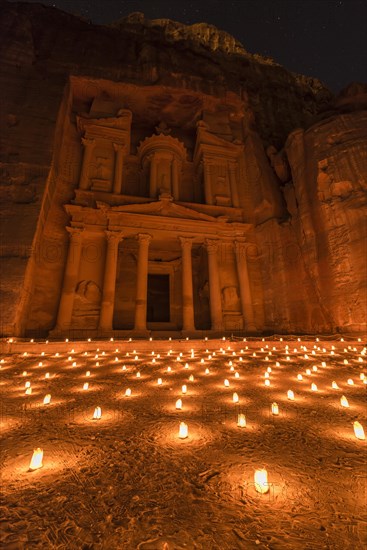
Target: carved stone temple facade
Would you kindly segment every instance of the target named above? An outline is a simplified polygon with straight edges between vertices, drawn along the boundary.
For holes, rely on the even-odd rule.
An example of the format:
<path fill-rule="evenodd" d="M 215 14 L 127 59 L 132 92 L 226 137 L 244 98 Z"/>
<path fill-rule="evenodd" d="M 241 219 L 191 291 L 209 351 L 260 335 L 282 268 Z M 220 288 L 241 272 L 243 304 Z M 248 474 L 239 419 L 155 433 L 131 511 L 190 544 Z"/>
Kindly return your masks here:
<path fill-rule="evenodd" d="M 79 182 L 74 199 L 64 206 L 71 222 L 65 227 L 70 237 L 55 328 L 51 334 L 55 336 L 69 334 L 108 336 L 118 333 L 145 336 L 154 331 L 179 335 L 199 335 L 204 331 L 219 334 L 226 332 L 257 333 L 247 258 L 248 247 L 257 250 L 253 243 L 253 224 L 245 222 L 240 193 L 244 145 L 226 140 L 209 131 L 208 126 L 203 120 L 198 120 L 194 145 L 191 157 L 183 141 L 173 136 L 165 123 L 157 125 L 153 134 L 141 140 L 133 155 L 131 151 L 131 136 L 134 119 L 133 113 L 125 108 L 97 117 L 93 112 L 115 106 L 97 98 L 92 105 L 92 113 L 76 116 L 76 124 L 82 150 Z"/>
<path fill-rule="evenodd" d="M 0 120 L 0 335 L 33 338 L 162 336 L 166 337 L 263 334 L 367 334 L 367 86 L 355 82 L 336 97 L 314 78 L 293 74 L 270 59 L 251 54 L 231 36 L 205 23 L 189 26 L 167 20 L 150 20 L 136 13 L 110 26 L 96 26 L 72 15 L 40 4 L 3 2 L 0 12 L 0 77 L 2 101 Z"/>

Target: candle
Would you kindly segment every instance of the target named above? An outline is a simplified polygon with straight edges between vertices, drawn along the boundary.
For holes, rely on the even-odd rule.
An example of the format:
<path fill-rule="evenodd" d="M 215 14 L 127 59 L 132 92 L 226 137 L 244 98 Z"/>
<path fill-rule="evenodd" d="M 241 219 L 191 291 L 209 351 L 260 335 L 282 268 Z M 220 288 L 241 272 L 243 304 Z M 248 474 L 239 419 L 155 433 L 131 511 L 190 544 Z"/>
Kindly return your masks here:
<path fill-rule="evenodd" d="M 245 414 L 241 414 L 243 413 L 239 414 L 238 415 L 237 426 L 242 428 L 245 427 L 246 427 L 246 419 Z"/>
<path fill-rule="evenodd" d="M 45 398 L 44 396 L 43 404 L 46 405 L 50 403 L 51 399 L 51 394 L 46 394 Z"/>
<path fill-rule="evenodd" d="M 302 374 L 298 374 L 297 377 L 298 380 L 301 381 L 303 380 L 303 378 Z"/>
<path fill-rule="evenodd" d="M 333 381 L 332 384 L 332 388 L 335 389 L 339 389 L 339 387 L 336 382 L 337 381 Z"/>
<path fill-rule="evenodd" d="M 358 421 L 356 421 L 353 423 L 354 431 L 355 435 L 357 439 L 363 440 L 365 439 L 365 435 L 363 427 Z"/>
<path fill-rule="evenodd" d="M 89 383 L 87 382 L 85 382 L 83 386 L 83 390 L 88 390 L 89 388 Z"/>
<path fill-rule="evenodd" d="M 102 415 L 101 408 L 100 406 L 99 406 L 97 406 L 94 411 L 93 415 L 93 419 L 99 420 L 99 418 L 100 420 Z"/>
<path fill-rule="evenodd" d="M 346 397 L 343 395 L 340 399 L 340 403 L 342 407 L 348 408 L 349 407 L 349 403 Z"/>
<path fill-rule="evenodd" d="M 158 385 L 162 385 L 162 378 L 158 378 L 157 383 Z"/>
<path fill-rule="evenodd" d="M 179 437 L 180 439 L 184 439 L 188 437 L 188 427 L 186 423 L 182 422 L 180 422 L 179 431 Z"/>
<path fill-rule="evenodd" d="M 175 406 L 177 410 L 182 410 L 182 400 L 180 399 L 179 398 L 176 402 Z"/>
<path fill-rule="evenodd" d="M 288 399 L 290 400 L 294 400 L 294 392 L 292 390 L 288 390 L 287 395 Z"/>
<path fill-rule="evenodd" d="M 43 462 L 43 450 L 40 448 L 36 448 L 38 449 L 34 449 L 33 453 L 29 467 L 29 470 L 33 471 L 34 470 L 41 468 L 43 465 L 42 460 Z"/>
<path fill-rule="evenodd" d="M 271 411 L 273 415 L 279 415 L 279 408 L 277 403 L 275 402 L 273 402 L 271 406 Z"/>
<path fill-rule="evenodd" d="M 254 477 L 255 487 L 256 491 L 262 494 L 264 494 L 268 492 L 269 491 L 269 487 L 267 474 L 267 470 L 265 469 L 260 469 L 255 471 Z"/>
<path fill-rule="evenodd" d="M 318 391 L 317 385 L 314 383 L 312 383 L 311 386 L 311 390 L 314 391 Z"/>
<path fill-rule="evenodd" d="M 224 381 L 224 385 L 225 387 L 229 387 L 230 384 L 229 383 L 228 379 L 225 379 Z"/>
<path fill-rule="evenodd" d="M 237 393 L 233 393 L 233 403 L 238 403 L 239 401 L 239 397 Z"/>
<path fill-rule="evenodd" d="M 131 389 L 129 388 L 127 388 L 125 392 L 125 396 L 128 397 L 132 396 L 131 395 Z"/>
<path fill-rule="evenodd" d="M 182 385 L 181 392 L 182 390 L 182 394 L 186 394 L 187 392 L 187 387 L 186 385 Z"/>

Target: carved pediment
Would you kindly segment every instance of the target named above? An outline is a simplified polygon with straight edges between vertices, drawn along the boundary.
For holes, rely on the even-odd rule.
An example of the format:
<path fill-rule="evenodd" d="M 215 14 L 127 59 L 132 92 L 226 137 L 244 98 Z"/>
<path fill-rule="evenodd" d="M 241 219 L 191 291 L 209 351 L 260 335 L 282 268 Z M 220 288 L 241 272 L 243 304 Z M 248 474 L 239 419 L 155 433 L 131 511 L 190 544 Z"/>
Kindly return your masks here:
<path fill-rule="evenodd" d="M 146 215 L 168 217 L 194 220 L 212 222 L 216 222 L 217 218 L 201 213 L 197 212 L 189 208 L 176 204 L 169 198 L 165 198 L 158 201 L 142 204 L 135 204 L 111 207 L 111 212 L 122 212 L 126 213 Z M 100 207 L 99 202 L 96 207 Z"/>

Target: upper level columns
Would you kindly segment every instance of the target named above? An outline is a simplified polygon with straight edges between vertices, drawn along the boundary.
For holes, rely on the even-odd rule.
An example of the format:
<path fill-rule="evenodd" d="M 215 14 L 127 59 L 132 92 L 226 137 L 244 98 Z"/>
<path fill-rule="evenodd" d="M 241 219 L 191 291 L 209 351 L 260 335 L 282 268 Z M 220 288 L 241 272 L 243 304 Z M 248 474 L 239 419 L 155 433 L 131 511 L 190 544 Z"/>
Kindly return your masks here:
<path fill-rule="evenodd" d="M 192 244 L 193 238 L 189 237 L 179 237 L 182 250 L 182 293 L 183 315 L 183 325 L 182 329 L 185 331 L 195 331 L 194 318 L 193 286 L 192 269 Z"/>
<path fill-rule="evenodd" d="M 229 177 L 231 192 L 232 202 L 232 206 L 234 207 L 238 207 L 239 205 L 239 199 L 237 183 L 237 164 L 234 162 L 229 162 Z"/>
<path fill-rule="evenodd" d="M 252 302 L 251 290 L 248 271 L 246 252 L 248 245 L 246 242 L 237 240 L 235 243 L 235 249 L 237 269 L 239 282 L 242 311 L 244 322 L 244 329 L 250 332 L 254 332 L 257 330 L 254 322 L 254 316 Z"/>
<path fill-rule="evenodd" d="M 147 304 L 147 290 L 148 268 L 148 264 L 149 244 L 152 238 L 150 234 L 138 234 L 139 245 L 137 271 L 136 297 L 135 312 L 135 330 L 144 331 L 146 330 Z"/>
<path fill-rule="evenodd" d="M 80 179 L 79 188 L 86 190 L 90 188 L 89 173 L 90 165 L 92 157 L 94 145 L 95 142 L 93 138 L 82 138 L 82 143 L 84 147 L 84 152 L 82 165 L 82 169 Z"/>
<path fill-rule="evenodd" d="M 212 205 L 213 204 L 212 187 L 212 166 L 209 161 L 205 160 L 203 160 L 204 174 L 204 182 L 205 200 L 206 204 Z"/>
<path fill-rule="evenodd" d="M 125 146 L 119 143 L 114 143 L 113 145 L 115 152 L 115 168 L 114 172 L 113 193 L 116 194 L 121 194 L 122 183 L 123 161 Z"/>
<path fill-rule="evenodd" d="M 101 306 L 99 324 L 99 329 L 105 331 L 111 331 L 113 328 L 113 317 L 115 297 L 116 275 L 117 269 L 118 249 L 119 243 L 122 239 L 124 235 L 120 232 L 110 231 L 105 231 L 107 242 L 103 288 L 102 302 Z"/>
<path fill-rule="evenodd" d="M 56 328 L 61 330 L 70 328 L 74 299 L 76 285 L 78 281 L 78 277 L 82 244 L 82 233 L 85 228 L 80 228 L 66 227 L 69 234 L 70 239 L 67 260 L 65 270 L 61 297 L 60 301 Z"/>
<path fill-rule="evenodd" d="M 209 281 L 210 306 L 212 330 L 222 330 L 223 328 L 221 293 L 218 259 L 218 241 L 214 239 L 206 239 L 206 245 L 208 257 Z"/>

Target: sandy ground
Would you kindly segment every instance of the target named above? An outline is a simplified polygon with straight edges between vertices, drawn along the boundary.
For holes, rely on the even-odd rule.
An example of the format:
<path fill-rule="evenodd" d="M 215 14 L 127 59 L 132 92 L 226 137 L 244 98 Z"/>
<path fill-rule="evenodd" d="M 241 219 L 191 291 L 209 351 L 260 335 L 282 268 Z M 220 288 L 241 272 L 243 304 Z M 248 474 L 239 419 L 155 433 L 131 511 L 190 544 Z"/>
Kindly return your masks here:
<path fill-rule="evenodd" d="M 366 387 L 360 373 L 367 373 L 362 341 L 352 340 L 294 340 L 243 340 L 29 343 L 12 344 L 1 356 L 2 498 L 0 510 L 2 548 L 11 549 L 209 549 L 362 549 L 367 547 L 366 486 L 367 477 L 366 442 L 355 437 L 352 423 L 357 419 L 367 432 Z M 268 469 L 269 493 L 260 495 L 254 487 L 254 471 L 264 467 Z M 44 449 L 43 468 L 28 472 L 34 447 Z M 188 439 L 178 439 L 180 421 L 188 423 Z M 247 427 L 237 427 L 238 413 L 246 414 Z M 102 419 L 92 420 L 94 407 L 101 406 Z M 279 416 L 271 415 L 271 402 L 279 403 Z M 264 372 L 270 367 L 270 387 L 264 386 Z M 347 396 L 350 408 L 340 406 L 341 395 Z M 25 395 L 25 382 L 31 382 L 32 395 Z M 174 407 L 178 397 L 184 402 L 181 412 Z M 42 405 L 45 394 L 51 394 L 50 405 Z M 287 390 L 294 390 L 295 401 L 287 399 Z M 233 392 L 239 395 L 239 404 L 233 403 Z M 182 396 L 182 385 L 187 384 L 187 394 Z M 332 380 L 337 382 L 339 389 L 331 389 Z M 125 397 L 126 388 L 131 388 L 131 397 Z M 317 384 L 318 391 L 311 391 L 311 383 Z M 89 390 L 81 389 L 88 380 Z"/>

